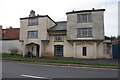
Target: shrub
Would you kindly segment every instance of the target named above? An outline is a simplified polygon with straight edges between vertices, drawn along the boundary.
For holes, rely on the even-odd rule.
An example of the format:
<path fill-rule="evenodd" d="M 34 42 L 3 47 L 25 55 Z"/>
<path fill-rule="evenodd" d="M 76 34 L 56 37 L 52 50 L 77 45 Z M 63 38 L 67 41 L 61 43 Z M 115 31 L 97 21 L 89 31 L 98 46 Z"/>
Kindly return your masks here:
<path fill-rule="evenodd" d="M 14 55 L 18 53 L 18 48 L 13 48 L 9 49 L 11 55 Z"/>

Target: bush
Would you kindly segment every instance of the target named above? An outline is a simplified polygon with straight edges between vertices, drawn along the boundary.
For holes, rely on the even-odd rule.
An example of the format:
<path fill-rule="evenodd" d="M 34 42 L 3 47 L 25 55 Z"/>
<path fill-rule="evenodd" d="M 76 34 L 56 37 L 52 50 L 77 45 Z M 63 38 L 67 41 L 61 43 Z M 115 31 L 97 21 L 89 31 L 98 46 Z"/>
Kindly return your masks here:
<path fill-rule="evenodd" d="M 18 53 L 18 48 L 13 48 L 9 49 L 11 55 L 14 55 Z"/>

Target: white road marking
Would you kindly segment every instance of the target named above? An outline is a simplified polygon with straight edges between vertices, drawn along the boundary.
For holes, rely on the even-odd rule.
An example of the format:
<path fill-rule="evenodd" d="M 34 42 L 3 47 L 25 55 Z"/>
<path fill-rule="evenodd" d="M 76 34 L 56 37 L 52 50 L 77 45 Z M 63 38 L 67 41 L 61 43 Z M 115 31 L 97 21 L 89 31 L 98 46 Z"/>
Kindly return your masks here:
<path fill-rule="evenodd" d="M 41 77 L 28 75 L 20 75 L 24 77 L 35 78 L 43 78 L 46 79 L 44 78 L 48 79 L 45 77 Z"/>

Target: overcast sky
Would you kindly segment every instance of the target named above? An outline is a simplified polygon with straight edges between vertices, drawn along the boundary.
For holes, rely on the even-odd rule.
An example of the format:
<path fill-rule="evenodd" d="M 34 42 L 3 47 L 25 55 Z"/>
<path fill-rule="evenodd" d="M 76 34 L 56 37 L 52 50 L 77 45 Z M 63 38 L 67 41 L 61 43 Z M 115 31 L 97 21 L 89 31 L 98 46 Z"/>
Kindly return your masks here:
<path fill-rule="evenodd" d="M 11 26 L 15 28 L 20 28 L 20 22 L 19 18 L 26 17 L 30 16 L 29 15 L 30 10 L 35 10 L 36 14 L 43 15 L 48 15 L 55 21 L 66 21 L 67 19 L 66 12 L 71 12 L 73 10 L 77 11 L 80 10 L 88 10 L 93 8 L 98 9 L 106 9 L 105 14 L 104 12 L 104 17 L 105 35 L 108 36 L 117 36 L 118 34 L 118 4 L 119 0 L 0 0 L 0 25 L 2 25 L 4 29 L 5 28 Z"/>

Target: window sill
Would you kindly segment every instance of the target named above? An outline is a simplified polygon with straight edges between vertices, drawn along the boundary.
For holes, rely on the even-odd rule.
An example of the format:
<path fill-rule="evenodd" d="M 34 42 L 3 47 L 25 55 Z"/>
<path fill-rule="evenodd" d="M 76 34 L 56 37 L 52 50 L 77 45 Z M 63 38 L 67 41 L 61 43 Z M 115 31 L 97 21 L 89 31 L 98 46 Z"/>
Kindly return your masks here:
<path fill-rule="evenodd" d="M 83 57 L 87 57 L 87 55 L 82 55 Z"/>
<path fill-rule="evenodd" d="M 93 23 L 91 22 L 76 22 L 79 23 Z"/>
<path fill-rule="evenodd" d="M 77 35 L 77 38 L 93 38 L 93 36 L 88 36 L 78 37 Z"/>
<path fill-rule="evenodd" d="M 56 42 L 65 42 L 63 41 L 53 41 Z"/>
<path fill-rule="evenodd" d="M 34 27 L 39 25 L 27 25 L 28 27 L 31 26 L 29 27 L 33 26 Z"/>
<path fill-rule="evenodd" d="M 34 39 L 39 39 L 37 38 L 26 38 L 30 40 L 32 39 L 36 40 Z"/>

